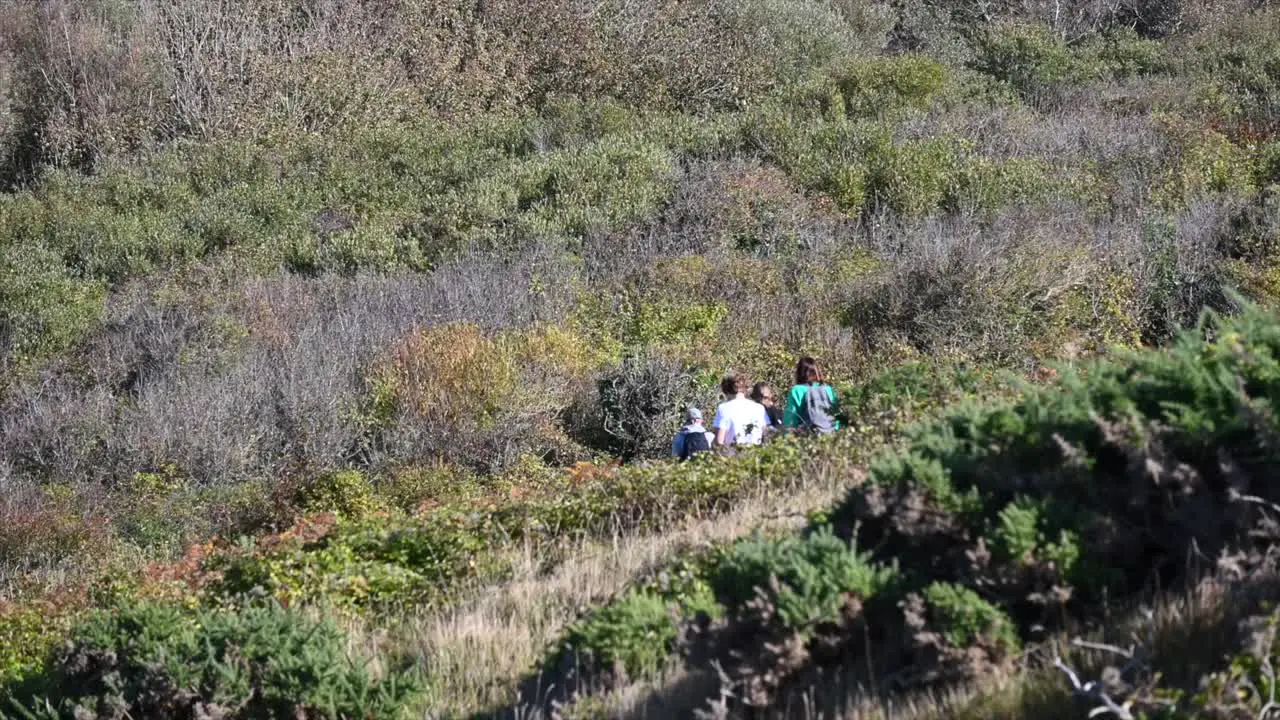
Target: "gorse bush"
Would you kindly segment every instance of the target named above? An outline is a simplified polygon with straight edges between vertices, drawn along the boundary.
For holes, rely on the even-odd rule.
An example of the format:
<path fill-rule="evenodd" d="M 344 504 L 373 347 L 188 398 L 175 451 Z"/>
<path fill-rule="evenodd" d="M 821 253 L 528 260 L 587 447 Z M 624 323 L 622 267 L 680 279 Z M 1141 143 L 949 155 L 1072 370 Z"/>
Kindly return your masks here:
<path fill-rule="evenodd" d="M 828 528 L 821 528 L 807 537 L 762 538 L 743 540 L 727 548 L 707 575 L 709 584 L 723 603 L 732 611 L 742 611 L 758 597 L 772 603 L 783 627 L 794 632 L 806 632 L 821 624 L 836 622 L 848 601 L 867 602 L 892 589 L 897 579 L 896 569 L 870 564 L 867 554 L 859 554 L 844 541 L 834 536 Z"/>
<path fill-rule="evenodd" d="M 376 675 L 365 660 L 348 656 L 346 639 L 337 627 L 276 606 L 252 607 L 232 612 L 216 610 L 189 612 L 170 604 L 138 603 L 96 612 L 74 627 L 67 642 L 51 656 L 41 674 L 32 677 L 13 695 L 17 708 L 26 708 L 21 716 L 55 718 L 140 716 L 164 718 L 209 714 L 232 718 L 354 717 L 400 718 L 419 687 L 414 675 L 395 669 Z"/>
<path fill-rule="evenodd" d="M 1090 362 L 1079 374 L 1064 374 L 1057 388 L 1031 390 L 1017 403 L 962 407 L 942 422 L 915 430 L 908 450 L 873 462 L 867 487 L 852 491 L 833 517 L 847 529 L 858 525 L 858 542 L 902 561 L 907 572 L 919 563 L 935 577 L 956 581 L 978 572 L 988 595 L 1008 607 L 1020 607 L 1025 622 L 1038 617 L 1030 608 L 1064 603 L 1086 613 L 1107 593 L 1125 592 L 1154 574 L 1167 584 L 1181 571 L 1173 559 L 1192 542 L 1203 548 L 1251 548 L 1248 532 L 1257 515 L 1236 508 L 1239 493 L 1268 493 L 1259 473 L 1272 460 L 1258 434 L 1270 432 L 1278 322 L 1268 312 L 1254 308 L 1235 319 L 1209 315 L 1199 328 L 1181 333 L 1167 352 L 1125 353 L 1118 360 Z M 938 517 L 929 523 L 910 522 L 899 508 L 920 502 Z M 1236 520 L 1206 524 L 1202 514 Z"/>
<path fill-rule="evenodd" d="M 676 613 L 664 597 L 641 591 L 631 591 L 569 627 L 565 633 L 560 649 L 551 662 L 566 662 L 571 655 L 573 662 L 582 663 L 594 669 L 596 673 L 603 671 L 624 677 L 637 677 L 657 671 L 675 648 L 677 636 Z"/>
<path fill-rule="evenodd" d="M 1015 651 L 1021 646 L 1016 630 L 1007 616 L 969 588 L 945 583 L 933 583 L 925 589 L 923 595 L 939 628 L 948 642 L 958 648 L 970 647 L 985 636 L 989 637 L 1008 651 Z"/>

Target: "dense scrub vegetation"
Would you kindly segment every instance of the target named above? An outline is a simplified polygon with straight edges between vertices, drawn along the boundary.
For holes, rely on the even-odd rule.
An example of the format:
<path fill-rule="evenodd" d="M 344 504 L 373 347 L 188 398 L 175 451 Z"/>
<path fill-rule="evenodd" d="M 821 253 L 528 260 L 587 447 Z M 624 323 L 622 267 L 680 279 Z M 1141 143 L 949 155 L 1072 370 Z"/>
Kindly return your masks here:
<path fill-rule="evenodd" d="M 868 478 L 827 512 L 815 513 L 804 534 L 743 539 L 695 561 L 675 586 L 633 588 L 571 626 L 554 658 L 575 654 L 587 674 L 650 673 L 672 653 L 695 665 L 722 663 L 720 695 L 765 708 L 821 665 L 842 664 L 890 689 L 971 680 L 1010 670 L 1022 644 L 1104 619 L 1112 603 L 1139 595 L 1149 586 L 1170 587 L 1201 581 L 1188 558 L 1203 558 L 1215 582 L 1241 584 L 1273 573 L 1277 495 L 1271 475 L 1280 348 L 1280 319 L 1256 309 L 1232 320 L 1210 315 L 1200 326 L 1179 336 L 1168 350 L 1132 352 L 1090 362 L 1048 387 L 1029 389 L 1014 401 L 961 404 L 941 419 L 915 426 L 906 445 L 872 461 Z M 1252 619 L 1249 631 L 1263 637 L 1224 676 L 1206 679 L 1208 695 L 1196 684 L 1135 693 L 1135 700 L 1159 709 L 1214 713 L 1230 703 L 1225 685 L 1252 682 L 1265 699 L 1265 686 L 1241 676 L 1266 671 L 1275 622 Z"/>
<path fill-rule="evenodd" d="M 413 676 L 397 670 L 388 677 L 372 678 L 368 667 L 347 657 L 344 636 L 333 623 L 312 621 L 278 607 L 251 608 L 243 611 L 186 612 L 181 606 L 142 603 L 95 613 L 73 629 L 70 638 L 51 660 L 48 674 L 15 691 L 14 708 L 23 704 L 32 717 L 163 717 L 294 718 L 299 716 L 397 718 L 416 688 Z"/>
<path fill-rule="evenodd" d="M 1048 636 L 1108 625 L 1118 602 L 1187 581 L 1186 558 L 1257 577 L 1267 561 L 1273 320 L 1261 309 L 1230 319 L 1247 301 L 1266 308 L 1280 298 L 1280 11 L 1264 0 L 1120 0 L 1114 3 L 827 0 L 483 0 L 310 1 L 0 0 L 0 715 L 20 706 L 44 715 L 383 716 L 411 695 L 410 712 L 464 714 L 571 699 L 580 713 L 611 712 L 611 696 L 669 695 L 671 676 L 722 667 L 710 685 L 751 704 L 782 702 L 807 688 L 857 684 L 870 697 L 1020 672 Z M 662 461 L 687 403 L 711 410 L 720 376 L 735 370 L 785 389 L 797 354 L 821 356 L 852 420 L 834 439 L 784 439 L 752 454 L 672 465 Z M 578 583 L 587 611 L 523 593 L 529 649 L 464 691 L 450 674 L 484 643 L 427 629 L 573 565 L 585 547 L 604 554 L 719 522 L 763 533 L 653 560 L 659 568 Z M 1237 664 L 1178 676 L 1183 691 L 1208 674 L 1202 708 L 1262 685 L 1272 645 L 1259 641 Z M 781 505 L 807 532 L 781 535 L 773 518 L 734 515 L 764 498 L 800 498 L 832 486 L 849 495 L 829 507 Z M 296 665 L 272 666 L 266 637 L 298 645 Z M 1155 702 L 1159 683 L 1130 681 L 1133 697 Z M 1259 622 L 1223 637 L 1266 639 Z M 1186 336 L 1206 308 L 1222 313 Z"/>

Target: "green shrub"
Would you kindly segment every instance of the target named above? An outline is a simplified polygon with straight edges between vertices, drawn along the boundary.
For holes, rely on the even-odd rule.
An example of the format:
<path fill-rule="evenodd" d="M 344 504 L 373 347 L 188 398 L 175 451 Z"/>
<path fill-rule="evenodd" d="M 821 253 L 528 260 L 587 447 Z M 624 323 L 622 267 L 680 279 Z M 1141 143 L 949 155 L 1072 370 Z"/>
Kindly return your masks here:
<path fill-rule="evenodd" d="M 922 490 L 945 512 L 958 515 L 972 525 L 984 510 L 983 500 L 976 487 L 959 488 L 952 481 L 950 471 L 938 460 L 924 453 L 884 453 L 873 459 L 870 468 L 870 482 L 887 486 L 899 483 Z"/>
<path fill-rule="evenodd" d="M 901 363 L 880 371 L 863 382 L 841 385 L 837 388 L 842 405 L 852 421 L 882 427 L 885 433 L 896 433 L 931 412 L 955 403 L 962 399 L 991 394 L 1001 390 L 1001 376 L 967 365 L 928 361 L 911 361 Z"/>
<path fill-rule="evenodd" d="M 104 284 L 98 280 L 77 278 L 68 271 L 56 254 L 37 244 L 16 243 L 8 244 L 0 237 L 0 368 L 9 367 L 15 376 L 70 348 L 84 337 L 99 319 L 105 298 Z"/>
<path fill-rule="evenodd" d="M 1255 184 L 1261 188 L 1280 185 L 1280 140 L 1273 140 L 1261 146 L 1257 153 L 1254 165 L 1255 169 Z"/>
<path fill-rule="evenodd" d="M 1080 545 L 1080 538 L 1089 528 L 1078 514 L 1065 512 L 1048 501 L 1019 498 L 1008 505 L 998 513 L 992 535 L 992 548 L 1002 560 L 1018 563 L 1029 563 L 1040 561 L 1051 563 L 1058 576 L 1065 581 L 1088 587 L 1100 581 L 1101 577 L 1085 575 L 1082 571 L 1086 566 L 1092 570 L 1093 563 L 1082 563 L 1083 550 Z"/>
<path fill-rule="evenodd" d="M 1077 60 L 1065 43 L 1045 26 L 1028 24 L 1013 24 L 990 30 L 981 37 L 976 48 L 976 56 L 972 62 L 973 68 L 1014 88 L 1025 98 L 1034 99 L 1062 84 L 1075 81 L 1082 71 Z"/>
<path fill-rule="evenodd" d="M 551 662 L 558 664 L 568 660 L 583 665 L 592 672 L 616 672 L 620 670 L 628 677 L 636 677 L 656 672 L 674 649 L 678 633 L 674 614 L 679 610 L 654 593 L 632 590 L 623 594 L 619 599 L 602 606 L 569 626 Z"/>
<path fill-rule="evenodd" d="M 821 624 L 837 621 L 849 595 L 864 603 L 893 588 L 899 576 L 896 569 L 871 563 L 867 554 L 861 554 L 837 537 L 828 528 L 821 528 L 806 537 L 754 538 L 740 541 L 727 548 L 708 574 L 708 582 L 721 602 L 732 611 L 739 611 L 760 592 L 773 603 L 783 628 L 797 632 L 807 632 Z"/>
<path fill-rule="evenodd" d="M 30 676 L 37 673 L 43 668 L 45 659 L 68 629 L 69 615 L 54 608 L 33 604 L 27 605 L 0 605 L 0 712 L 3 708 L 6 691 L 17 686 Z"/>
<path fill-rule="evenodd" d="M 177 466 L 171 463 L 164 463 L 148 472 L 136 472 L 120 490 L 123 520 L 120 524 L 123 536 L 143 548 L 163 548 L 173 551 L 179 550 L 187 539 L 200 534 L 207 520 L 201 517 L 206 510 L 196 490 Z"/>
<path fill-rule="evenodd" d="M 1048 165 L 1033 158 L 992 159 L 975 154 L 970 141 L 950 135 L 894 141 L 892 129 L 886 123 L 842 118 L 831 120 L 813 119 L 801 121 L 762 113 L 752 131 L 768 153 L 796 182 L 827 194 L 840 209 L 850 214 L 887 210 L 905 218 L 918 218 L 939 211 L 959 212 L 992 211 L 1011 205 L 1039 200 L 1055 189 L 1055 179 Z"/>
<path fill-rule="evenodd" d="M 1221 119 L 1223 125 L 1233 130 L 1233 139 L 1254 139 L 1270 137 L 1275 133 L 1280 112 L 1280 51 L 1273 39 L 1280 30 L 1280 13 L 1272 7 L 1239 16 L 1238 21 L 1223 23 L 1215 31 L 1203 33 L 1192 40 L 1189 51 L 1180 55 L 1181 71 L 1192 77 L 1200 77 L 1211 90 L 1205 108 Z"/>
<path fill-rule="evenodd" d="M 359 470 L 346 470 L 332 472 L 320 475 L 303 482 L 295 493 L 294 502 L 303 513 L 332 512 L 341 517 L 359 520 L 385 508 L 371 484 Z"/>
<path fill-rule="evenodd" d="M 379 480 L 378 489 L 379 495 L 386 497 L 395 509 L 411 514 L 424 505 L 445 504 L 461 499 L 483 495 L 483 486 L 478 476 L 462 468 L 440 462 L 432 462 L 424 465 L 396 469 Z"/>
<path fill-rule="evenodd" d="M 1015 626 L 1006 614 L 966 587 L 948 583 L 933 583 L 925 589 L 924 596 L 929 608 L 931 618 L 949 643 L 956 648 L 970 647 L 981 640 L 988 640 L 1009 653 L 1016 652 L 1020 644 Z"/>
<path fill-rule="evenodd" d="M 1170 62 L 1166 55 L 1165 45 L 1158 41 L 1143 37 L 1129 27 L 1120 27 L 1112 30 L 1099 42 L 1085 48 L 1102 66 L 1107 74 L 1119 79 L 1148 76 L 1169 70 Z"/>
<path fill-rule="evenodd" d="M 901 144 L 884 148 L 869 159 L 869 171 L 867 183 L 869 208 L 886 208 L 906 218 L 917 218 L 928 214 L 940 207 L 947 196 L 951 178 L 961 165 L 963 143 L 947 136 L 922 140 L 911 140 Z"/>
<path fill-rule="evenodd" d="M 1140 590 L 1152 571 L 1152 557 L 1178 557 L 1198 546 L 1252 548 L 1257 517 L 1233 507 L 1232 494 L 1247 493 L 1268 499 L 1273 491 L 1261 479 L 1275 454 L 1264 441 L 1278 423 L 1270 408 L 1280 395 L 1280 317 L 1251 306 L 1234 318 L 1206 314 L 1201 326 L 1178 334 L 1167 350 L 1129 351 L 1084 363 L 1077 373 L 1064 371 L 1053 386 L 1027 388 L 1018 400 L 985 403 L 969 402 L 952 409 L 945 418 L 910 429 L 905 448 L 879 456 L 870 464 L 868 480 L 824 518 L 855 533 L 859 546 L 879 548 L 870 561 L 898 559 L 907 575 L 926 581 L 962 581 L 970 588 L 982 587 L 986 599 L 1028 625 L 1044 621 L 1035 608 L 1062 606 L 1087 618 L 1102 612 L 1102 601 Z M 1162 581 L 1182 574 L 1170 567 Z"/>
<path fill-rule="evenodd" d="M 1193 122 L 1170 119 L 1164 123 L 1163 131 L 1173 146 L 1176 154 L 1160 185 L 1153 194 L 1157 203 L 1167 208 L 1174 209 L 1182 207 L 1201 196 L 1219 193 L 1247 195 L 1254 191 L 1256 175 L 1254 159 L 1249 149 L 1236 144 L 1224 134 L 1198 125 Z"/>
<path fill-rule="evenodd" d="M 627 333 L 627 343 L 635 346 L 693 344 L 712 338 L 721 323 L 729 313 L 727 306 L 722 303 L 710 304 L 690 303 L 687 298 L 667 298 L 641 304 L 629 313 L 631 321 Z"/>
<path fill-rule="evenodd" d="M 40 717 L 138 717 L 179 718 L 202 714 L 231 718 L 361 717 L 370 718 L 399 718 L 418 689 L 414 675 L 393 669 L 379 677 L 371 673 L 367 662 L 349 657 L 345 635 L 331 622 L 310 620 L 302 614 L 275 606 L 189 612 L 171 604 L 135 603 L 95 612 L 73 629 L 69 641 L 49 659 L 43 675 L 29 682 L 16 697 Z"/>
<path fill-rule="evenodd" d="M 835 80 L 842 108 L 833 108 L 851 116 L 876 117 L 889 115 L 902 108 L 922 110 L 927 108 L 931 100 L 944 86 L 948 78 L 947 68 L 931 58 L 914 55 L 875 58 L 855 63 L 836 75 Z"/>
<path fill-rule="evenodd" d="M 495 241 L 501 228 L 507 225 L 528 236 L 581 236 L 589 232 L 611 229 L 653 213 L 666 198 L 673 186 L 673 156 L 666 150 L 638 136 L 609 137 L 594 144 L 531 156 L 497 167 L 495 172 L 428 200 L 426 217 L 433 231 L 449 239 Z"/>
<path fill-rule="evenodd" d="M 1051 195 L 1057 186 L 1052 169 L 1044 162 L 1036 158 L 993 159 L 979 156 L 968 156 L 952 174 L 941 202 L 943 208 L 952 212 L 995 211 L 1009 206 L 1033 202 Z"/>
<path fill-rule="evenodd" d="M 350 609 L 385 608 L 396 603 L 433 604 L 449 598 L 461 580 L 496 571 L 490 558 L 476 555 L 489 547 L 490 534 L 475 519 L 450 509 L 440 509 L 416 518 L 375 515 L 359 520 L 341 520 L 332 525 L 304 523 L 278 537 L 252 541 L 209 559 L 208 568 L 220 572 L 220 578 L 208 591 L 216 598 L 238 599 L 264 593 L 283 602 L 324 602 Z"/>

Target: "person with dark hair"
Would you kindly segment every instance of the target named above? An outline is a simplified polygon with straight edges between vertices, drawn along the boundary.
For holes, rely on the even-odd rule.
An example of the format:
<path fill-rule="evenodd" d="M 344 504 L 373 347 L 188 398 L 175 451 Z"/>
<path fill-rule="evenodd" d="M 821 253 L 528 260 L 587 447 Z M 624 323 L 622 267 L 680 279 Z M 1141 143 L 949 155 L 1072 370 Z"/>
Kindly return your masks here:
<path fill-rule="evenodd" d="M 839 429 L 840 424 L 836 416 L 838 409 L 837 398 L 833 388 L 826 383 L 821 367 L 814 358 L 806 356 L 800 358 L 796 366 L 795 383 L 789 391 L 783 422 L 786 427 L 808 432 L 823 434 Z"/>
<path fill-rule="evenodd" d="M 716 443 L 721 448 L 758 445 L 762 442 L 764 431 L 769 422 L 764 405 L 745 397 L 750 384 L 744 375 L 737 374 L 724 378 L 721 384 L 721 391 L 727 400 L 718 406 L 713 424 Z"/>
<path fill-rule="evenodd" d="M 686 409 L 684 417 L 684 425 L 674 437 L 672 445 L 672 455 L 682 461 L 700 453 L 709 451 L 715 436 L 704 427 L 702 413 L 698 408 L 690 406 Z"/>
<path fill-rule="evenodd" d="M 774 393 L 770 385 L 765 382 L 759 382 L 754 385 L 750 394 L 751 399 L 765 407 L 770 429 L 777 430 L 782 429 L 782 409 L 777 405 Z"/>

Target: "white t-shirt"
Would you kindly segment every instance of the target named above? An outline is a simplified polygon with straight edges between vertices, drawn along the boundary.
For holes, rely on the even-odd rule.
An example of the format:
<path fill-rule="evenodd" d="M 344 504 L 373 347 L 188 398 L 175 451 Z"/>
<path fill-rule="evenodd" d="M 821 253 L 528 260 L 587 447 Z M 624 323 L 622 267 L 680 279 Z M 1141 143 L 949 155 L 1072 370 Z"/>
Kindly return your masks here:
<path fill-rule="evenodd" d="M 763 433 L 769 422 L 766 410 L 764 406 L 739 394 L 733 399 L 720 404 L 717 408 L 713 425 L 716 430 L 726 429 L 725 445 L 759 445 L 762 441 Z"/>

